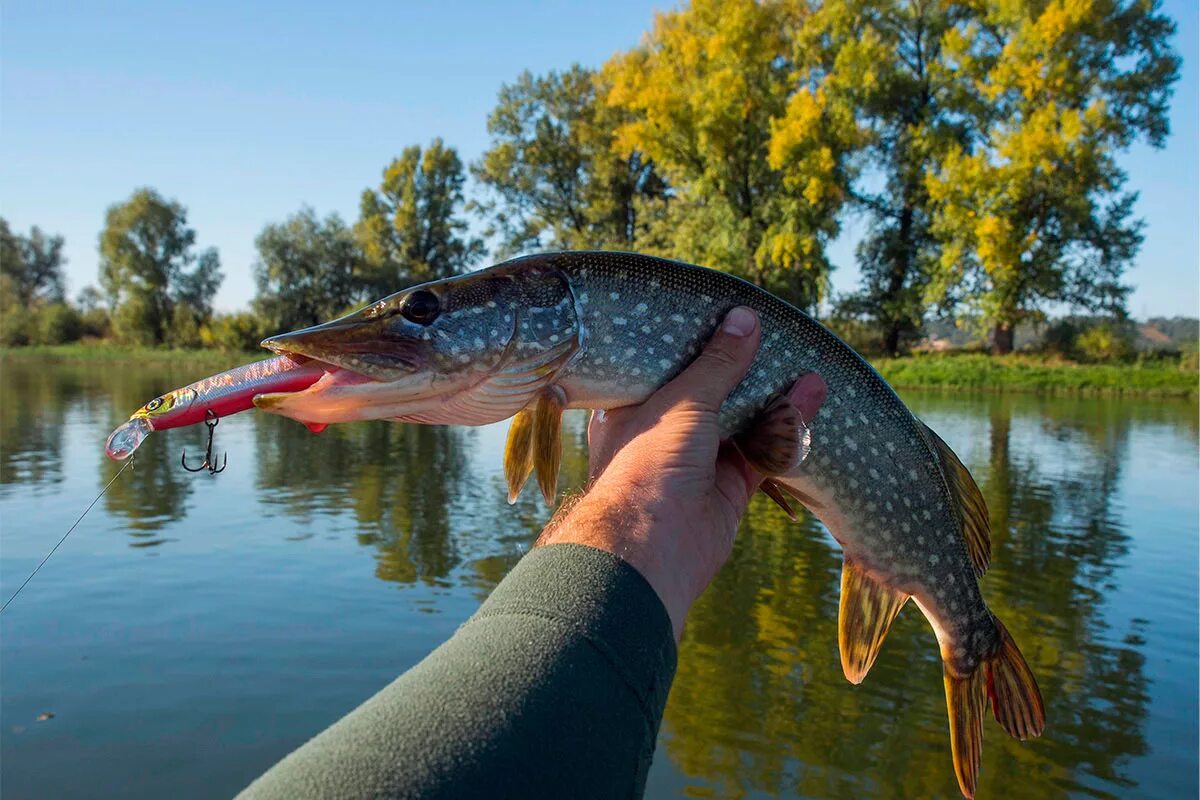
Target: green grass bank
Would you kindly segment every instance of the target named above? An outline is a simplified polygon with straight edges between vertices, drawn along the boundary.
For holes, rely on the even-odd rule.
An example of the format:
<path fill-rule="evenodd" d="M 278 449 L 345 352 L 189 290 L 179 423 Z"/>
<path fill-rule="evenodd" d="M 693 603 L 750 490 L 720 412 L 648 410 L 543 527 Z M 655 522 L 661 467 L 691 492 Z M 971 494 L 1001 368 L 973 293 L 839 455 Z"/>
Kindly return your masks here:
<path fill-rule="evenodd" d="M 872 359 L 872 363 L 894 387 L 908 389 L 931 389 L 951 391 L 1016 392 L 1063 394 L 1197 397 L 1200 378 L 1195 368 L 1176 359 L 1157 359 L 1125 364 L 1083 364 L 1026 354 L 999 357 L 976 353 L 955 353 Z M 267 351 L 233 352 L 213 350 L 190 350 L 129 347 L 106 343 L 77 344 L 0 348 L 0 358 L 69 361 L 85 360 L 97 363 L 125 363 L 193 365 L 198 369 L 217 371 L 268 356 Z"/>
<path fill-rule="evenodd" d="M 887 381 L 897 388 L 992 392 L 1020 392 L 1045 394 L 1120 395 L 1170 397 L 1197 397 L 1200 376 L 1195 369 L 1176 359 L 1163 358 L 1130 363 L 1082 364 L 1034 355 L 993 356 L 977 353 L 915 355 L 901 358 L 878 358 L 871 361 Z"/>

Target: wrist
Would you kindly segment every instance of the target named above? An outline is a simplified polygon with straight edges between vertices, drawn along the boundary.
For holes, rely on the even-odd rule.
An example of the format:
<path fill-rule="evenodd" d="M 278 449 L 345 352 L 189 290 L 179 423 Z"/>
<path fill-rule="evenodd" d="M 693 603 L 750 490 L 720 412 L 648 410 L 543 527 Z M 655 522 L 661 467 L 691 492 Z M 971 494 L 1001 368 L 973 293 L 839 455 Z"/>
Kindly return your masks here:
<path fill-rule="evenodd" d="M 679 538 L 663 529 L 672 522 L 653 513 L 637 492 L 624 488 L 611 494 L 605 486 L 598 484 L 548 527 L 539 540 L 538 545 L 569 543 L 585 545 L 616 555 L 640 573 L 655 591 L 670 617 L 677 641 L 680 637 L 687 612 L 695 598 L 686 576 L 691 573 L 684 559 L 676 558 L 677 548 L 664 546 Z"/>

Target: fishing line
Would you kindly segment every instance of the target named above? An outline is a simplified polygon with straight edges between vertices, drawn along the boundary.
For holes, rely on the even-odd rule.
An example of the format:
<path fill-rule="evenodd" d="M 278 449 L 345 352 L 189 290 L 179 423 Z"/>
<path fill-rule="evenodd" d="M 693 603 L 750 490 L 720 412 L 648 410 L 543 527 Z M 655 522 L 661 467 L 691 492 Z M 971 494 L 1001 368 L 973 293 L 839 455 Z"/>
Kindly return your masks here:
<path fill-rule="evenodd" d="M 101 498 L 109 488 L 126 469 L 134 463 L 131 457 L 103 488 L 72 525 L 12 595 L 0 608 L 0 614 L 7 608 L 51 557 L 80 523 L 87 514 Z"/>

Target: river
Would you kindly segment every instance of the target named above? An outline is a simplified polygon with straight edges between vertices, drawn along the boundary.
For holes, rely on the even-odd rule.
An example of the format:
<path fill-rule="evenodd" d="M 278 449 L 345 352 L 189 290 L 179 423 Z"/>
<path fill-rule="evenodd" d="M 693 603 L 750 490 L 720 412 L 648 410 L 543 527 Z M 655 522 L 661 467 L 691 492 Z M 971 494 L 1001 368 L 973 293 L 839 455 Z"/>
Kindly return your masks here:
<path fill-rule="evenodd" d="M 318 436 L 287 420 L 250 412 L 220 422 L 215 449 L 228 452 L 228 469 L 218 476 L 185 473 L 179 451 L 203 452 L 202 428 L 154 434 L 57 553 L 0 618 L 0 791 L 5 799 L 55 797 L 226 797 L 417 661 L 454 631 L 529 547 L 549 513 L 530 486 L 514 507 L 506 503 L 500 456 L 506 427 L 436 428 L 377 423 L 335 426 Z M 1021 645 L 1047 700 L 1047 733 L 1036 742 L 1014 742 L 988 720 L 978 798 L 1197 797 L 1198 405 L 1190 401 L 905 393 L 905 399 L 959 454 L 982 487 L 993 518 L 993 564 L 982 584 L 987 600 Z M 795 525 L 760 497 L 742 525 L 732 559 L 689 617 L 647 797 L 956 798 L 941 677 L 934 634 L 913 606 L 903 610 L 865 683 L 853 687 L 843 679 L 836 646 L 840 550 L 811 517 Z M 107 432 L 154 395 L 199 377 L 194 367 L 4 361 L 0 374 L 0 585 L 6 599 L 120 467 L 104 459 Z M 585 475 L 584 417 L 571 414 L 564 439 L 564 485 L 577 486 Z"/>

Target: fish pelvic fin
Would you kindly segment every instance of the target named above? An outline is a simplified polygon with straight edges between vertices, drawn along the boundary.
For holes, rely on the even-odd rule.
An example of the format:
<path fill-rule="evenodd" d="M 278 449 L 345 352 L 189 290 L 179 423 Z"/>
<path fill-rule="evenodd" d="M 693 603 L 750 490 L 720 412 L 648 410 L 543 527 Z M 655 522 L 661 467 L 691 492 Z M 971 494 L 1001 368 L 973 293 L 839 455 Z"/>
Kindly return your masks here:
<path fill-rule="evenodd" d="M 538 484 L 547 505 L 553 507 L 557 494 L 557 487 L 561 461 L 561 418 L 565 405 L 561 393 L 552 387 L 540 394 L 533 412 L 534 417 L 532 451 L 532 461 L 537 477 Z"/>
<path fill-rule="evenodd" d="M 873 664 L 892 623 L 910 596 L 886 586 L 868 574 L 853 560 L 846 556 L 843 565 L 839 614 L 838 639 L 842 666 L 846 678 L 853 684 L 861 683 Z"/>
<path fill-rule="evenodd" d="M 785 485 L 772 479 L 768 478 L 761 483 L 759 489 L 779 506 L 787 515 L 792 522 L 798 522 L 800 517 L 789 500 L 787 491 Z"/>
<path fill-rule="evenodd" d="M 977 577 L 982 577 L 989 565 L 991 553 L 990 530 L 990 520 L 985 500 L 970 473 L 950 447 L 929 427 L 921 423 L 937 455 L 962 527 L 965 543 Z"/>
<path fill-rule="evenodd" d="M 1045 726 L 1045 709 L 1039 688 L 1032 672 L 1012 637 L 1000 621 L 993 618 L 1000 634 L 1001 644 L 996 654 L 985 661 L 987 676 L 987 694 L 990 699 L 994 716 L 997 721 L 1010 736 L 1022 740 L 1040 736 Z"/>
<path fill-rule="evenodd" d="M 963 797 L 973 798 L 976 790 L 982 751 L 982 723 L 986 701 L 986 678 L 984 669 L 980 668 L 963 677 L 954 674 L 944 661 L 944 680 L 954 769 Z"/>
<path fill-rule="evenodd" d="M 535 421 L 533 406 L 520 410 L 513 418 L 508 431 L 503 460 L 503 465 L 508 487 L 508 503 L 513 504 L 533 471 L 533 454 L 532 449 Z"/>

